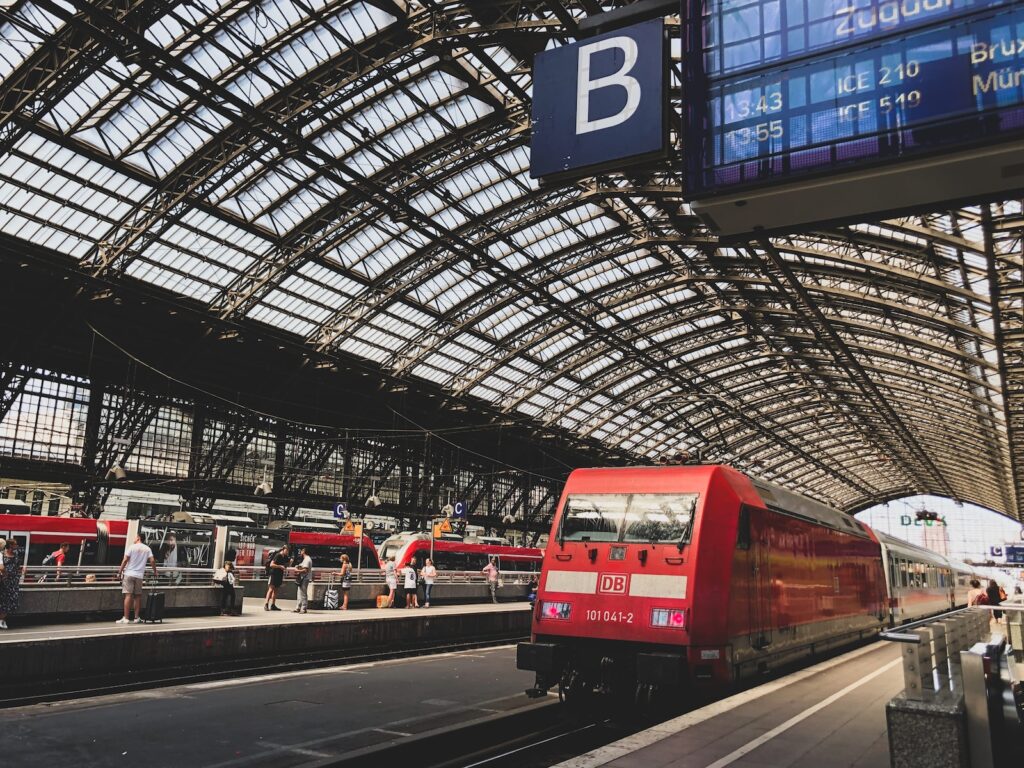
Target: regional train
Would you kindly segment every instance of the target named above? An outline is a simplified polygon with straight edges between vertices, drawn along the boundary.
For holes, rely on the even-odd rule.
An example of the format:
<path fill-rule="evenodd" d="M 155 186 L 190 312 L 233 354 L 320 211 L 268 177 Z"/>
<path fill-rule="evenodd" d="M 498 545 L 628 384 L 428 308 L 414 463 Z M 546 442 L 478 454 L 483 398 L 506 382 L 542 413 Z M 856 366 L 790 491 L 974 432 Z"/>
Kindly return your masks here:
<path fill-rule="evenodd" d="M 491 543 L 493 539 L 486 540 L 455 536 L 435 540 L 431 547 L 431 536 L 425 533 L 405 532 L 387 539 L 379 548 L 380 561 L 385 562 L 393 555 L 396 568 L 402 568 L 411 561 L 417 568 L 421 568 L 433 550 L 433 563 L 439 571 L 479 571 L 487 565 L 489 559 L 496 559 L 500 571 L 540 572 L 544 553 L 539 549 Z"/>
<path fill-rule="evenodd" d="M 570 474 L 551 528 L 533 614 L 531 640 L 518 646 L 517 667 L 537 673 L 533 696 L 557 686 L 561 696 L 573 702 L 603 693 L 645 705 L 667 690 L 688 691 L 714 690 L 796 660 L 876 634 L 885 627 L 937 614 L 965 604 L 969 569 L 934 553 L 878 533 L 849 515 L 724 465 L 581 469 Z"/>
<path fill-rule="evenodd" d="M 430 536 L 422 533 L 406 533 L 391 537 L 380 547 L 380 556 L 371 538 L 364 533 L 361 541 L 353 536 L 339 532 L 336 526 L 301 522 L 260 529 L 247 518 L 222 516 L 183 515 L 171 520 L 128 521 L 19 514 L 0 514 L 0 538 L 13 536 L 20 541 L 26 566 L 38 565 L 64 542 L 71 544 L 66 562 L 81 565 L 115 565 L 120 563 L 129 536 L 137 532 L 153 550 L 158 564 L 176 567 L 218 568 L 225 560 L 233 561 L 245 578 L 260 577 L 269 556 L 287 542 L 292 548 L 305 547 L 313 560 L 314 568 L 337 568 L 341 554 L 348 554 L 351 563 L 365 569 L 379 569 L 388 555 L 395 555 L 398 568 L 411 561 L 421 568 L 431 551 Z M 433 542 L 434 560 L 438 570 L 481 570 L 490 558 L 497 558 L 501 571 L 539 571 L 543 553 L 538 549 L 508 546 L 459 536 Z"/>

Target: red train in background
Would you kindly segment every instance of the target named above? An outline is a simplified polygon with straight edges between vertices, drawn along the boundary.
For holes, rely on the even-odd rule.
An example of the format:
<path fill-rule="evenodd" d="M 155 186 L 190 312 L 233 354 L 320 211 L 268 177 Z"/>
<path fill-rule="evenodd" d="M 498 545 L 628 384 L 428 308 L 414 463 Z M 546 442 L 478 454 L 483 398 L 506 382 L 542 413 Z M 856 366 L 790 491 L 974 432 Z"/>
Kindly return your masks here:
<path fill-rule="evenodd" d="M 847 514 L 723 466 L 680 466 L 575 470 L 568 479 L 551 530 L 534 611 L 531 642 L 518 646 L 517 667 L 536 672 L 535 696 L 556 685 L 567 700 L 584 699 L 599 692 L 648 704 L 661 690 L 718 688 L 803 657 L 877 633 L 883 626 L 948 610 L 963 600 L 968 573 L 937 554 L 881 536 Z"/>
<path fill-rule="evenodd" d="M 457 537 L 435 540 L 432 547 L 429 533 L 406 532 L 393 536 L 381 544 L 379 551 L 381 563 L 385 564 L 389 557 L 395 556 L 395 566 L 400 569 L 412 560 L 417 568 L 422 568 L 432 549 L 434 565 L 440 571 L 478 571 L 485 567 L 490 558 L 496 558 L 500 571 L 523 572 L 535 572 L 540 570 L 543 554 L 539 549 L 498 544 Z"/>
<path fill-rule="evenodd" d="M 129 522 L 122 520 L 103 520 L 22 514 L 0 514 L 0 537 L 6 538 L 13 537 L 19 541 L 22 549 L 22 560 L 23 564 L 38 565 L 48 555 L 59 548 L 62 543 L 70 544 L 66 562 L 70 564 L 95 565 L 118 565 L 123 558 Z"/>

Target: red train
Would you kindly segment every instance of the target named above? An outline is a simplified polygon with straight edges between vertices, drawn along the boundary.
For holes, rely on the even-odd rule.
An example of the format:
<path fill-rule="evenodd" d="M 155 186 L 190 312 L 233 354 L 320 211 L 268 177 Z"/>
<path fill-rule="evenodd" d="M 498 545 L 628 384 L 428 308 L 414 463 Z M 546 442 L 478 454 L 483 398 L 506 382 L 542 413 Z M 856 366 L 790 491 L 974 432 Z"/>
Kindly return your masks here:
<path fill-rule="evenodd" d="M 947 610 L 964 598 L 959 584 L 967 575 L 939 555 L 877 535 L 858 520 L 814 501 L 721 465 L 577 470 L 569 477 L 549 536 L 533 619 L 531 642 L 518 646 L 517 667 L 536 672 L 536 695 L 556 685 L 570 701 L 603 692 L 645 703 L 663 689 L 716 688 L 790 661 L 873 634 L 888 624 Z"/>
<path fill-rule="evenodd" d="M 433 560 L 436 568 L 441 571 L 480 571 L 487 563 L 489 558 L 496 558 L 500 571 L 539 571 L 543 557 L 543 552 L 539 549 L 470 541 L 455 537 L 451 539 L 440 539 L 433 542 Z M 379 552 L 382 565 L 391 556 L 395 556 L 395 566 L 400 569 L 412 560 L 417 568 L 422 568 L 431 551 L 430 535 L 425 533 L 403 533 L 392 537 L 381 544 Z"/>
<path fill-rule="evenodd" d="M 70 545 L 66 560 L 67 564 L 98 565 L 119 564 L 123 558 L 128 527 L 127 520 L 101 520 L 19 514 L 0 514 L 0 538 L 15 537 L 22 547 L 22 562 L 29 565 L 37 565 L 64 542 Z"/>

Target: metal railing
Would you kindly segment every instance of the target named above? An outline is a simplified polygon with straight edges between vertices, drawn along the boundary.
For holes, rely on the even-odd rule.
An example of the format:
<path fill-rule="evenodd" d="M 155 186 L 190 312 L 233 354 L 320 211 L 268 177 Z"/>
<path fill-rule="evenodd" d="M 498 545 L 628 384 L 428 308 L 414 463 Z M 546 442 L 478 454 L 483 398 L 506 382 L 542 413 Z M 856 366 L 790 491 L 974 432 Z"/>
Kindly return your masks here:
<path fill-rule="evenodd" d="M 118 583 L 118 566 L 32 566 L 22 569 L 20 576 L 22 588 L 37 588 L 107 586 Z M 157 577 L 153 576 L 152 567 L 147 567 L 145 579 L 148 583 L 187 586 L 205 586 L 211 584 L 216 569 L 210 568 L 193 568 L 157 566 Z M 486 576 L 477 571 L 438 571 L 434 584 L 486 584 Z M 385 573 L 379 569 L 352 570 L 352 582 L 358 584 L 385 584 Z M 501 573 L 501 583 L 505 585 L 524 585 L 539 574 L 532 572 L 507 571 Z M 260 566 L 242 566 L 234 569 L 236 579 L 249 579 L 266 580 L 267 568 Z M 340 569 L 313 568 L 313 583 L 339 581 Z M 285 580 L 295 580 L 295 568 L 288 568 L 285 574 Z M 398 577 L 400 585 L 404 579 L 400 573 Z"/>
<path fill-rule="evenodd" d="M 999 661 L 1007 640 L 1001 633 L 992 631 L 991 613 L 997 611 L 1005 613 L 1012 655 L 1007 658 L 1011 676 L 1020 681 L 1024 672 L 1024 598 L 1015 596 L 997 606 L 989 605 L 975 606 L 912 623 L 893 631 L 880 633 L 883 639 L 903 643 L 904 695 L 906 699 L 925 702 L 937 702 L 963 699 L 971 764 L 975 768 L 986 768 L 993 765 L 993 729 L 990 721 L 989 679 L 1000 675 Z"/>
<path fill-rule="evenodd" d="M 21 570 L 21 583 L 23 589 L 42 589 L 73 586 L 74 587 L 107 586 L 119 583 L 118 575 L 119 566 L 52 566 L 32 566 Z M 147 567 L 144 578 L 147 583 L 175 586 L 205 586 L 211 584 L 215 570 L 210 568 L 162 567 L 158 566 L 155 578 L 152 567 Z"/>

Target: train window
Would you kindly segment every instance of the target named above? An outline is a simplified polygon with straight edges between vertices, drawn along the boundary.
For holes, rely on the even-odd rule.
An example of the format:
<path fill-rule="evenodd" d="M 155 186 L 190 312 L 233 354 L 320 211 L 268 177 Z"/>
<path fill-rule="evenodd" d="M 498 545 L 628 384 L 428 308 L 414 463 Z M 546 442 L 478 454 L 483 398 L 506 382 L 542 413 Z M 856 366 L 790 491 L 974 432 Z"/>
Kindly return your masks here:
<path fill-rule="evenodd" d="M 736 548 L 740 550 L 749 550 L 750 546 L 750 508 L 743 504 L 740 509 L 739 515 Z"/>
<path fill-rule="evenodd" d="M 468 553 L 466 556 L 466 570 L 482 570 L 487 565 L 488 559 L 487 555 L 483 553 Z"/>
<path fill-rule="evenodd" d="M 628 500 L 627 495 L 607 494 L 582 496 L 570 496 L 562 516 L 559 538 L 563 540 L 576 541 L 588 540 L 593 541 L 617 541 L 619 537 L 619 528 L 625 516 Z"/>
<path fill-rule="evenodd" d="M 560 522 L 559 539 L 577 541 L 679 543 L 688 541 L 698 494 L 595 494 L 569 497 Z"/>
<path fill-rule="evenodd" d="M 438 570 L 457 571 L 463 571 L 467 570 L 467 562 L 465 553 L 453 552 L 435 552 L 434 560 L 435 566 Z"/>
<path fill-rule="evenodd" d="M 908 560 L 902 559 L 900 560 L 901 582 L 902 588 L 910 588 L 910 572 Z"/>
<path fill-rule="evenodd" d="M 621 542 L 659 542 L 678 543 L 688 540 L 697 498 L 697 494 L 671 494 L 659 495 L 637 494 L 632 496 L 624 521 Z"/>

